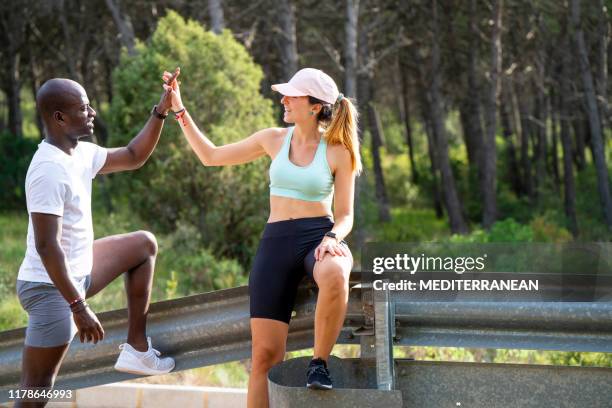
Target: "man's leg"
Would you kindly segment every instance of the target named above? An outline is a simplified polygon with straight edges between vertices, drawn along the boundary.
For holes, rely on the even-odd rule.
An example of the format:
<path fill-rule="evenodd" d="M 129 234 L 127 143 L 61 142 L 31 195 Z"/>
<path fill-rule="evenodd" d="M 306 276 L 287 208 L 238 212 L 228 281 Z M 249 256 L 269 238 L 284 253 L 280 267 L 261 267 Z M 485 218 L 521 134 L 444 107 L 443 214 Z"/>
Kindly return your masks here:
<path fill-rule="evenodd" d="M 52 387 L 63 359 L 68 349 L 69 344 L 59 346 L 53 347 L 38 347 L 24 346 L 22 362 L 21 389 L 33 387 Z M 13 406 L 17 408 L 44 407 L 47 402 L 25 402 L 19 401 Z"/>
<path fill-rule="evenodd" d="M 157 243 L 153 234 L 146 231 L 138 231 L 130 233 L 111 236 L 95 240 L 93 247 L 93 268 L 91 276 L 91 284 L 87 292 L 87 297 L 93 296 L 109 284 L 120 275 L 126 272 L 125 277 L 125 285 L 128 302 L 128 331 L 127 342 L 135 349 L 139 351 L 147 351 L 148 347 L 146 333 L 146 320 L 149 306 L 157 248 Z"/>

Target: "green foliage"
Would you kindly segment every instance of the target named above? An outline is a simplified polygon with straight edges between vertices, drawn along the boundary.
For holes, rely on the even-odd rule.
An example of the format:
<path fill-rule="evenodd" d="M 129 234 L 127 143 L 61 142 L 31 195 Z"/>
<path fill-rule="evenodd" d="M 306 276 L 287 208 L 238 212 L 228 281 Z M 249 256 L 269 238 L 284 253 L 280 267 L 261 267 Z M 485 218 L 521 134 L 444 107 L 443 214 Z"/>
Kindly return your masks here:
<path fill-rule="evenodd" d="M 135 135 L 147 119 L 150 106 L 157 102 L 162 91 L 160 77 L 162 72 L 180 66 L 183 101 L 202 130 L 215 144 L 220 145 L 239 140 L 257 130 L 273 125 L 271 103 L 259 94 L 262 72 L 243 47 L 227 31 L 220 35 L 204 31 L 200 24 L 194 21 L 186 21 L 173 11 L 160 20 L 156 30 L 148 44 L 138 44 L 138 55 L 134 57 L 123 55 L 120 65 L 113 74 L 115 95 L 111 109 L 113 118 L 112 145 L 125 144 Z M 179 222 L 194 225 L 201 234 L 203 243 L 217 253 L 237 258 L 245 265 L 251 260 L 267 211 L 267 194 L 266 161 L 262 160 L 246 165 L 217 168 L 204 168 L 191 150 L 176 123 L 167 123 L 156 151 L 141 171 L 114 178 L 115 196 L 123 196 L 122 201 L 162 231 L 171 232 Z"/>
<path fill-rule="evenodd" d="M 606 367 L 612 367 L 612 355 L 608 353 L 578 352 L 551 352 L 549 357 L 550 363 L 565 366 L 583 366 Z"/>
<path fill-rule="evenodd" d="M 0 215 L 0 231 L 2 231 L 2 245 L 0 245 L 0 299 L 6 299 L 7 296 L 14 294 L 16 279 L 25 251 L 26 238 L 28 222 L 27 214 L 24 209 L 23 213 L 11 212 L 7 212 Z"/>
<path fill-rule="evenodd" d="M 537 216 L 527 225 L 519 223 L 512 218 L 508 218 L 494 223 L 489 231 L 478 228 L 466 235 L 454 235 L 449 238 L 449 242 L 458 243 L 484 243 L 507 242 L 555 242 L 559 243 L 571 241 L 571 235 L 567 230 L 548 220 L 543 216 Z"/>
<path fill-rule="evenodd" d="M 219 259 L 208 249 L 202 248 L 200 235 L 195 227 L 191 225 L 179 223 L 175 232 L 167 236 L 160 238 L 160 254 L 158 258 L 158 269 L 164 270 L 169 277 L 165 282 L 165 298 L 175 297 L 179 292 L 182 296 L 243 285 L 248 282 L 243 268 L 237 261 L 223 258 Z"/>
<path fill-rule="evenodd" d="M 27 313 L 24 311 L 15 295 L 11 295 L 6 297 L 0 301 L 0 331 L 12 329 L 25 326 L 27 323 Z"/>
<path fill-rule="evenodd" d="M 477 243 L 500 242 L 533 242 L 533 232 L 530 227 L 516 222 L 513 218 L 508 218 L 508 219 L 496 222 L 488 232 L 480 229 L 476 229 L 469 234 L 464 236 L 458 235 L 453 235 L 450 240 L 455 243 Z"/>
<path fill-rule="evenodd" d="M 390 202 L 393 207 L 411 206 L 412 207 L 426 207 L 428 203 L 428 192 L 424 186 L 413 183 L 411 179 L 411 173 L 408 152 L 396 155 L 384 155 L 385 159 L 382 163 L 385 177 L 385 182 L 388 187 L 387 190 Z M 385 154 L 383 150 L 380 154 Z"/>
<path fill-rule="evenodd" d="M 36 150 L 37 142 L 28 138 L 19 138 L 8 132 L 2 132 L 0 135 L 0 163 L 0 210 L 25 208 L 25 194 L 24 187 L 25 179 L 30 162 Z"/>
<path fill-rule="evenodd" d="M 395 358 L 413 358 L 417 360 L 448 361 L 473 362 L 528 364 L 538 364 L 570 366 L 612 367 L 612 355 L 608 353 L 580 352 L 566 352 L 539 350 L 494 349 L 452 347 L 414 347 L 394 346 L 394 354 Z"/>
<path fill-rule="evenodd" d="M 175 298 L 177 293 L 178 283 L 178 274 L 173 269 L 170 273 L 170 278 L 166 280 L 166 298 L 169 299 Z"/>
<path fill-rule="evenodd" d="M 602 208 L 597 183 L 596 169 L 592 166 L 588 166 L 582 171 L 576 174 L 576 207 L 578 227 L 580 232 L 579 240 L 586 241 L 612 241 L 612 236 L 606 226 L 604 221 Z M 565 216 L 561 208 L 556 213 L 556 218 L 565 224 Z M 609 167 L 608 178 L 612 183 L 612 167 Z M 607 143 L 610 147 L 607 152 L 612 152 L 612 143 Z M 608 160 L 608 165 L 612 165 L 612 160 Z M 607 137 L 609 142 L 612 137 Z"/>
<path fill-rule="evenodd" d="M 430 209 L 403 209 L 392 209 L 392 222 L 378 225 L 376 229 L 376 241 L 383 242 L 420 242 L 436 240 L 445 236 L 448 234 L 448 224 L 446 219 L 437 219 L 434 211 Z"/>

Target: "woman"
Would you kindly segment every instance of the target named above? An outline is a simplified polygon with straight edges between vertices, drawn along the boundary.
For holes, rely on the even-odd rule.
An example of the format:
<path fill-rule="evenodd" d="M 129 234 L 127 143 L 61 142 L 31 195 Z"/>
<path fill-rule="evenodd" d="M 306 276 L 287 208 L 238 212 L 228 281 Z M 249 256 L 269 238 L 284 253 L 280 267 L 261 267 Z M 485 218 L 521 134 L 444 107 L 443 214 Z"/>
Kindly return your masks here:
<path fill-rule="evenodd" d="M 331 77 L 319 70 L 306 68 L 296 73 L 288 83 L 273 85 L 272 89 L 283 95 L 284 121 L 295 126 L 287 128 L 272 128 L 261 130 L 241 141 L 216 147 L 197 127 L 182 103 L 177 81 L 167 84 L 171 74 L 164 72 L 165 89 L 172 87 L 172 105 L 181 128 L 191 147 L 205 166 L 218 166 L 245 163 L 266 155 L 272 158 L 270 169 L 270 214 L 250 273 L 249 284 L 252 343 L 252 366 L 248 391 L 248 407 L 268 407 L 267 371 L 284 358 L 289 323 L 299 282 L 305 274 L 314 279 L 319 289 L 315 315 L 315 338 L 314 355 L 307 372 L 307 387 L 319 389 L 332 389 L 332 383 L 327 366 L 327 360 L 342 327 L 346 312 L 349 276 L 353 261 L 351 253 L 344 239 L 353 227 L 354 179 L 361 169 L 357 131 L 357 112 L 351 101 L 341 94 Z"/>

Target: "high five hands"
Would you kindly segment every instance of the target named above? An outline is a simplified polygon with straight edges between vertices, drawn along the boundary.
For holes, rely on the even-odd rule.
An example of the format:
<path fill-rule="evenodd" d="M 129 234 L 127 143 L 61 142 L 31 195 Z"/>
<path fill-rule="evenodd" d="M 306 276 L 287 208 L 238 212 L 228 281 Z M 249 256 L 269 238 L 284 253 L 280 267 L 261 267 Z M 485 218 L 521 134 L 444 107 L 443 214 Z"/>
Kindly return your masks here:
<path fill-rule="evenodd" d="M 160 99 L 159 103 L 158 103 L 156 108 L 159 113 L 166 115 L 172 107 L 172 95 L 173 89 L 170 87 L 165 87 Z M 168 80 L 172 82 L 177 82 L 176 79 L 180 71 L 178 67 L 174 75 L 168 75 Z"/>
<path fill-rule="evenodd" d="M 177 79 L 180 74 L 180 67 L 177 67 L 173 74 L 167 71 L 164 71 L 162 78 L 164 82 L 163 86 L 170 101 L 172 111 L 176 112 L 180 111 L 184 109 L 180 93 L 179 82 Z"/>

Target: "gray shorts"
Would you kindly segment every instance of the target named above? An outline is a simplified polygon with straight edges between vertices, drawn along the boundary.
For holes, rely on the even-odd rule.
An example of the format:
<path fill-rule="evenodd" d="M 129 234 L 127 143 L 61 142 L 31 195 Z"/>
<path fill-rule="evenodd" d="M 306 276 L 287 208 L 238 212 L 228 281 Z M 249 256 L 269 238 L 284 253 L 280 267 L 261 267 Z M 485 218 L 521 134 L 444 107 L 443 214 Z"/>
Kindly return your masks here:
<path fill-rule="evenodd" d="M 49 283 L 17 280 L 17 295 L 22 306 L 28 314 L 28 325 L 26 330 L 25 345 L 35 347 L 54 347 L 70 343 L 78 331 L 73 319 L 69 304 L 54 285 Z M 83 299 L 91 283 L 91 274 L 73 281 Z"/>

